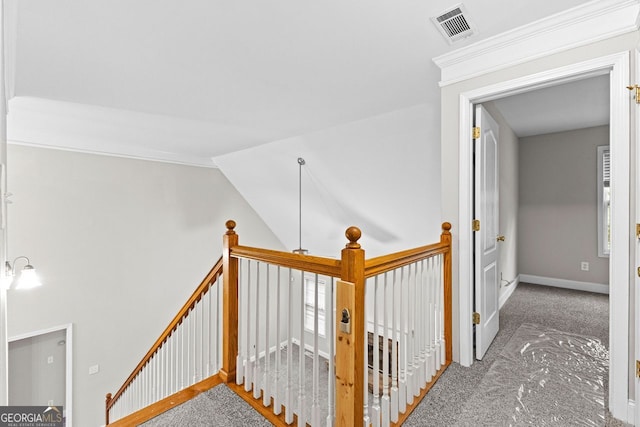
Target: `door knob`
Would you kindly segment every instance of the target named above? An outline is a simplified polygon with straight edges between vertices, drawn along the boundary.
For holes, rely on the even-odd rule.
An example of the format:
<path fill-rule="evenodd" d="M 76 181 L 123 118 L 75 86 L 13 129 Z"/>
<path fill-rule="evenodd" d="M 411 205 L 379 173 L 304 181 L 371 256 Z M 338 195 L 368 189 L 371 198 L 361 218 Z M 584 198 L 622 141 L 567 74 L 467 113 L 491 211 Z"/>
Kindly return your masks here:
<path fill-rule="evenodd" d="M 503 235 L 499 235 L 501 236 L 497 236 L 496 240 L 498 241 L 502 241 L 503 243 L 505 240 L 505 236 Z"/>

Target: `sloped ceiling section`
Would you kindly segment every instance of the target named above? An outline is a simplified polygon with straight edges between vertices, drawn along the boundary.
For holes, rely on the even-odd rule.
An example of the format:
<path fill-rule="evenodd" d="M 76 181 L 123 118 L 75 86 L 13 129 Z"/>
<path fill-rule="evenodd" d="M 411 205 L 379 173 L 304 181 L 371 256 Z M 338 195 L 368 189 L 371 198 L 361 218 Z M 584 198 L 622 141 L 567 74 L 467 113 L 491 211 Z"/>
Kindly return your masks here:
<path fill-rule="evenodd" d="M 438 123 L 433 120 L 435 106 L 421 105 L 415 107 L 284 140 L 215 158 L 215 162 L 287 247 L 292 250 L 298 247 L 298 157 L 304 158 L 306 163 L 302 168 L 302 246 L 315 255 L 338 257 L 347 242 L 344 233 L 347 227 L 354 225 L 362 229 L 363 236 L 360 242 L 369 257 L 438 241 L 440 232 L 440 141 L 428 130 L 436 128 Z"/>

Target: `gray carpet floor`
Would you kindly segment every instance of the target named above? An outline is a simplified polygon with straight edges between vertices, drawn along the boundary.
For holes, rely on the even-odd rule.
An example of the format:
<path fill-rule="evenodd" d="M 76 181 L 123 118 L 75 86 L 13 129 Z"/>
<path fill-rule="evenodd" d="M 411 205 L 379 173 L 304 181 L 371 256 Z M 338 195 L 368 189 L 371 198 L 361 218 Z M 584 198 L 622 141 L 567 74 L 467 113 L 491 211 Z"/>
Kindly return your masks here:
<path fill-rule="evenodd" d="M 451 364 L 421 403 L 406 421 L 404 426 L 451 426 L 456 424 L 466 403 L 474 394 L 477 387 L 514 333 L 524 323 L 534 323 L 567 332 L 597 338 L 608 348 L 608 296 L 604 295 L 526 284 L 521 284 L 500 311 L 500 331 L 482 361 L 478 361 L 469 368 L 465 368 L 455 363 Z M 147 427 L 172 426 L 257 426 L 270 425 L 245 402 L 222 384 L 196 398 L 157 417 L 143 425 Z M 626 425 L 610 418 L 607 413 L 605 426 L 621 427 Z M 607 396 L 607 387 L 605 374 L 605 396 Z"/>
<path fill-rule="evenodd" d="M 535 323 L 563 331 L 598 338 L 607 348 L 609 340 L 608 326 L 609 306 L 608 296 L 604 295 L 536 285 L 520 284 L 516 290 L 500 311 L 500 330 L 482 361 L 477 361 L 468 369 L 455 363 L 451 364 L 421 403 L 405 422 L 404 426 L 450 426 L 455 425 L 467 400 L 473 396 L 477 386 L 481 381 L 516 330 L 524 323 Z M 611 418 L 606 411 L 606 426 L 621 427 L 626 425 Z M 608 372 L 605 376 L 605 396 L 608 396 L 607 379 Z"/>

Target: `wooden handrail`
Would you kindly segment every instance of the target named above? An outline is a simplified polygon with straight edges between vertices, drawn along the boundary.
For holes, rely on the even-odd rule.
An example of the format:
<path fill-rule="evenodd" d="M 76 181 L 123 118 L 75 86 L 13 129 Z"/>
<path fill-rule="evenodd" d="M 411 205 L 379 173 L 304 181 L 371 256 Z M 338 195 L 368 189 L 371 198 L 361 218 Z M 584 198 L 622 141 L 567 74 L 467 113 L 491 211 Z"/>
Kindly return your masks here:
<path fill-rule="evenodd" d="M 195 305 L 207 293 L 210 284 L 216 281 L 223 272 L 222 258 L 220 258 L 198 287 L 171 322 L 163 332 L 116 393 L 112 397 L 109 393 L 106 400 L 107 422 L 108 425 L 108 414 L 110 409 L 117 401 L 130 384 L 136 377 L 153 356 L 170 336 L 188 313 Z"/>
<path fill-rule="evenodd" d="M 447 253 L 450 249 L 450 244 L 443 242 L 438 243 L 407 250 L 370 259 L 365 261 L 365 277 L 370 277 L 390 271 L 436 255 Z"/>
<path fill-rule="evenodd" d="M 355 227 L 350 227 L 345 234 L 349 242 L 341 253 L 341 260 L 258 248 L 239 245 L 234 220 L 226 223 L 227 231 L 223 239 L 223 255 L 218 261 L 117 392 L 106 396 L 106 424 L 109 424 L 109 412 L 133 381 L 207 292 L 212 284 L 223 274 L 222 295 L 222 365 L 218 374 L 219 381 L 230 384 L 235 380 L 238 333 L 238 259 L 249 259 L 274 265 L 328 276 L 340 279 L 338 283 L 342 288 L 339 306 L 349 309 L 353 331 L 365 331 L 365 279 L 438 255 L 443 255 L 443 263 L 445 360 L 447 366 L 450 362 L 452 354 L 452 338 L 451 269 L 452 261 L 450 223 L 443 223 L 440 242 L 366 260 L 364 251 L 358 242 L 362 232 Z M 336 415 L 338 424 L 354 425 L 363 419 L 363 395 L 365 385 L 364 354 L 365 335 L 356 333 L 347 337 L 339 332 L 339 317 L 336 321 L 336 338 L 341 351 L 336 351 L 336 372 L 340 378 L 336 378 Z"/>
<path fill-rule="evenodd" d="M 341 260 L 279 251 L 243 246 L 235 246 L 231 248 L 231 256 L 235 258 L 246 258 L 284 267 L 339 278 L 341 273 Z"/>

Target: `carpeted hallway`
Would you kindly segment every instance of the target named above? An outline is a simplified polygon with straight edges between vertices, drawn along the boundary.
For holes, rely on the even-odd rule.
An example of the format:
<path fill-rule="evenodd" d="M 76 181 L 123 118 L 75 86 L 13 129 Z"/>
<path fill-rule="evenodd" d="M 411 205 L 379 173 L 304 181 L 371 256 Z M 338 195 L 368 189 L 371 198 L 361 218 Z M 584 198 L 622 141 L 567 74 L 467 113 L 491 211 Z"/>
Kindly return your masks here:
<path fill-rule="evenodd" d="M 500 311 L 500 331 L 482 361 L 476 361 L 471 368 L 466 368 L 454 363 L 445 372 L 434 387 L 408 419 L 404 426 L 451 426 L 456 424 L 465 404 L 473 395 L 478 385 L 516 330 L 524 323 L 534 323 L 567 332 L 596 338 L 600 340 L 604 346 L 608 348 L 608 329 L 609 301 L 606 295 L 528 284 L 520 284 L 516 290 Z M 609 419 L 607 414 L 607 426 L 624 426 L 624 423 Z M 605 396 L 607 396 L 607 378 L 605 374 Z M 562 400 L 562 396 L 557 397 Z"/>
<path fill-rule="evenodd" d="M 451 365 L 406 422 L 404 426 L 453 426 L 459 422 L 465 405 L 474 395 L 478 385 L 517 329 L 524 323 L 532 323 L 566 332 L 599 339 L 604 346 L 608 346 L 608 296 L 529 284 L 521 284 L 500 311 L 500 331 L 482 361 L 478 361 L 470 368 L 464 368 L 455 363 Z M 225 426 L 270 425 L 247 404 L 224 386 L 219 386 L 168 412 L 144 424 L 148 427 L 163 426 Z M 618 427 L 625 425 L 608 417 L 605 425 Z M 605 396 L 607 395 L 605 374 Z M 557 396 L 558 401 L 564 396 Z"/>

